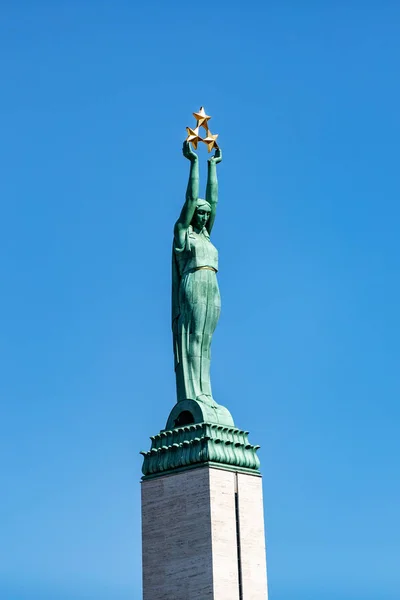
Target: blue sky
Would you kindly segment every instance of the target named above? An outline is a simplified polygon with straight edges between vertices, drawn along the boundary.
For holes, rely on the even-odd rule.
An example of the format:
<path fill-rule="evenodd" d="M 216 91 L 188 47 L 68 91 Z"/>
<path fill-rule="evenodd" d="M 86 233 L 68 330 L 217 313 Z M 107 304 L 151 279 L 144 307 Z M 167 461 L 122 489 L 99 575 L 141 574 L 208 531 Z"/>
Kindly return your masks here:
<path fill-rule="evenodd" d="M 400 5 L 393 1 L 218 2 L 214 4 L 114 1 L 3 1 L 0 6 L 0 151 L 2 323 L 0 334 L 0 599 L 8 600 L 135 600 L 140 598 L 140 450 L 149 448 L 149 436 L 162 429 L 175 398 L 170 323 L 170 248 L 173 224 L 183 203 L 188 166 L 180 154 L 186 126 L 194 122 L 191 113 L 204 104 L 225 155 L 219 169 L 220 203 L 213 239 L 220 252 L 220 285 L 224 310 L 213 341 L 212 381 L 216 399 L 229 407 L 238 426 L 250 430 L 250 441 L 261 446 L 271 600 L 398 600 L 400 592 L 399 439 L 400 174 L 398 163 L 400 136 Z M 204 147 L 199 153 L 204 191 L 207 154 Z"/>

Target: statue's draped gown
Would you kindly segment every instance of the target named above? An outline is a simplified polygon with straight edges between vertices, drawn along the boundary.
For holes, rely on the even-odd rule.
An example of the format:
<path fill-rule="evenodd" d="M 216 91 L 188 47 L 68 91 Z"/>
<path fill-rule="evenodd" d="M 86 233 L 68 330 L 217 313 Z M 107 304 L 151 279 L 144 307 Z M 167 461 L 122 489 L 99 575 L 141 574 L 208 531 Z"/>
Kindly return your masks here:
<path fill-rule="evenodd" d="M 179 248 L 174 239 L 172 263 L 172 322 L 177 392 L 177 400 L 196 399 L 213 404 L 210 377 L 211 339 L 220 315 L 220 296 L 216 273 L 218 269 L 218 251 L 210 241 L 209 234 L 205 228 L 197 233 L 191 225 L 187 231 L 184 246 Z M 207 270 L 200 267 L 212 267 Z"/>

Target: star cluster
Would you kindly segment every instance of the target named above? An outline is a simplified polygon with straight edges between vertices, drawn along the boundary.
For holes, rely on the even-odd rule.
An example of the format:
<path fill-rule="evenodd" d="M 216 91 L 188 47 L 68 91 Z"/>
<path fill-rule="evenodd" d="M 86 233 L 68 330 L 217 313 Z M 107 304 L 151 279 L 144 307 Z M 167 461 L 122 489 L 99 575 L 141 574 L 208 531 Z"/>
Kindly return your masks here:
<path fill-rule="evenodd" d="M 218 149 L 219 147 L 216 140 L 219 134 L 212 134 L 209 128 L 208 123 L 211 117 L 205 113 L 204 107 L 201 107 L 198 112 L 192 113 L 197 122 L 195 129 L 186 126 L 187 134 L 188 134 L 186 140 L 191 143 L 196 150 L 197 148 L 198 142 L 202 142 L 206 144 L 209 152 L 211 152 L 214 148 Z M 204 138 L 200 136 L 199 131 L 200 127 L 204 128 L 206 132 L 206 136 Z"/>

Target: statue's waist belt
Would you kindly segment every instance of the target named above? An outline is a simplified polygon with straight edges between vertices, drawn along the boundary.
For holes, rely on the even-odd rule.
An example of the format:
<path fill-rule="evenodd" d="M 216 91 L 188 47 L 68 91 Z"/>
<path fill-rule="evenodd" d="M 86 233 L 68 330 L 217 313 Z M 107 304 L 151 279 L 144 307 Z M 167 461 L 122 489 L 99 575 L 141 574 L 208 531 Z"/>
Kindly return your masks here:
<path fill-rule="evenodd" d="M 216 273 L 217 271 L 214 267 L 208 266 L 202 266 L 198 267 L 196 267 L 192 270 L 194 271 L 203 270 L 210 270 Z"/>
<path fill-rule="evenodd" d="M 217 269 L 215 267 L 207 266 L 209 265 L 205 266 L 201 266 L 195 267 L 197 266 L 187 268 L 184 270 L 181 276 L 183 277 L 183 276 L 188 274 L 193 273 L 200 270 L 207 270 L 217 273 Z"/>

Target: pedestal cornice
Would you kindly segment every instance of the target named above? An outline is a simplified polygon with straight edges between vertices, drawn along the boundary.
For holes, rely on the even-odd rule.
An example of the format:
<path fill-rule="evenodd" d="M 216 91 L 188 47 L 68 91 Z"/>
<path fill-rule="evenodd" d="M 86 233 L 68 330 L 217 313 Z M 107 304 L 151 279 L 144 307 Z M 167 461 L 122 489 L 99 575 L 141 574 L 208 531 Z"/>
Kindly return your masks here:
<path fill-rule="evenodd" d="M 203 464 L 212 463 L 217 467 L 237 470 L 241 470 L 255 474 L 259 474 L 260 461 L 256 453 L 260 446 L 254 446 L 248 442 L 248 431 L 241 430 L 235 427 L 229 427 L 203 422 L 167 430 L 163 430 L 158 434 L 151 437 L 151 450 L 141 452 L 144 458 L 142 470 L 144 478 L 151 477 L 186 468 L 194 468 Z"/>

